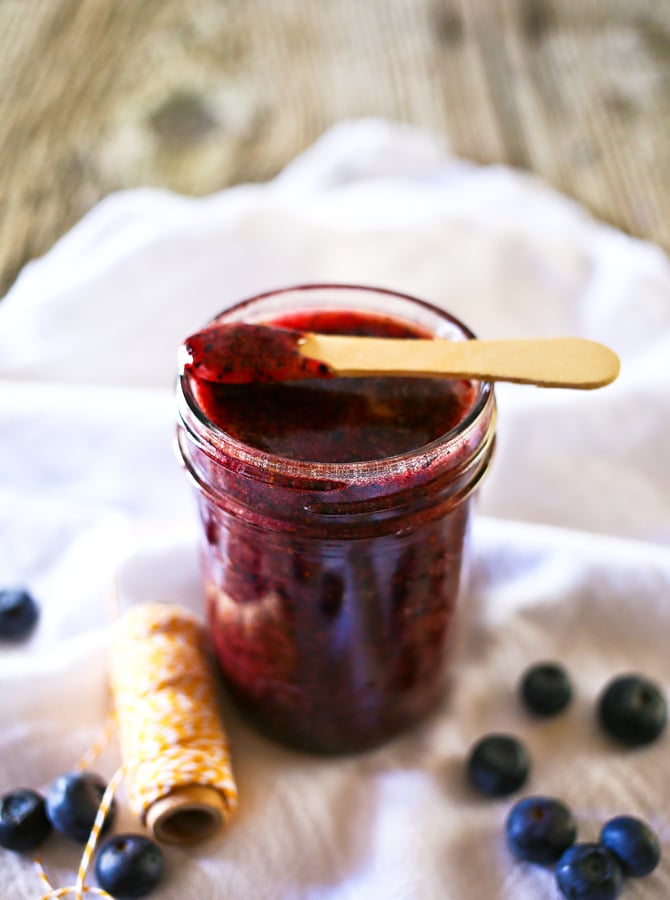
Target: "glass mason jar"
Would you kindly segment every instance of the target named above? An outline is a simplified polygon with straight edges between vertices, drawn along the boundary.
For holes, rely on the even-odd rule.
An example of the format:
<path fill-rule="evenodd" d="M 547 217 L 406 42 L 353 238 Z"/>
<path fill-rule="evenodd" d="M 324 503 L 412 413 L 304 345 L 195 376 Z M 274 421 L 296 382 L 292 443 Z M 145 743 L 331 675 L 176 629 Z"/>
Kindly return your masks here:
<path fill-rule="evenodd" d="M 417 722 L 437 704 L 443 687 L 450 626 L 459 588 L 472 494 L 489 467 L 494 444 L 495 402 L 491 384 L 476 382 L 474 400 L 459 423 L 440 438 L 409 452 L 364 462 L 309 462 L 268 453 L 235 439 L 205 416 L 185 375 L 177 386 L 179 452 L 194 486 L 202 524 L 201 552 L 207 611 L 215 649 L 226 684 L 238 704 L 265 733 L 293 747 L 324 753 L 359 751 L 378 745 Z M 466 327 L 445 312 L 415 298 L 390 291 L 344 285 L 309 285 L 260 295 L 222 312 L 217 321 L 271 322 L 295 311 L 352 310 L 393 317 L 433 336 L 459 340 L 474 337 Z"/>

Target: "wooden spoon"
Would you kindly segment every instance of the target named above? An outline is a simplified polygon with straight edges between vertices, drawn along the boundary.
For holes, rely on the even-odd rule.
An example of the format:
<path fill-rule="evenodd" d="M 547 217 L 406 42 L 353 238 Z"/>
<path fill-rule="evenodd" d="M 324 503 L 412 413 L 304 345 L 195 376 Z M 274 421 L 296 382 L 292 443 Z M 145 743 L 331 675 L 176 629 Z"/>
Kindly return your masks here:
<path fill-rule="evenodd" d="M 607 385 L 616 379 L 620 368 L 619 359 L 613 351 L 601 344 L 580 338 L 564 338 L 454 341 L 440 339 L 428 340 L 343 337 L 308 333 L 298 349 L 301 355 L 324 362 L 339 375 L 357 376 L 374 374 L 397 375 L 437 375 L 447 377 L 535 384 L 540 386 L 591 389 Z"/>
<path fill-rule="evenodd" d="M 356 337 L 303 332 L 269 326 L 244 323 L 219 323 L 188 338 L 179 352 L 183 371 L 206 381 L 221 383 L 248 383 L 342 376 L 434 376 L 534 384 L 539 386 L 590 389 L 605 386 L 616 379 L 620 368 L 619 359 L 613 351 L 601 344 L 581 338 L 564 338 L 454 341 L 443 339 L 387 338 Z"/>

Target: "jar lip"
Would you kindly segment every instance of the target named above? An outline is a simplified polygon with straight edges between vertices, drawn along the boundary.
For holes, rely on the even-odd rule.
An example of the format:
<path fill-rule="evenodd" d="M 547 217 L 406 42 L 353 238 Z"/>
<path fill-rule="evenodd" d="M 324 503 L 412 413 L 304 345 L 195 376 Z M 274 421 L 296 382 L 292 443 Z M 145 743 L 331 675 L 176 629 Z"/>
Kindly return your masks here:
<path fill-rule="evenodd" d="M 319 462 L 282 456 L 259 449 L 236 439 L 208 418 L 196 401 L 189 387 L 189 379 L 182 372 L 177 381 L 179 407 L 182 400 L 204 430 L 208 440 L 229 455 L 244 463 L 256 466 L 271 474 L 295 476 L 351 482 L 358 482 L 374 479 L 380 476 L 401 475 L 409 471 L 423 468 L 450 445 L 456 445 L 474 426 L 481 416 L 494 402 L 493 383 L 486 381 L 476 382 L 478 389 L 476 398 L 466 415 L 451 429 L 430 442 L 403 453 L 377 459 L 351 462 Z M 293 292 L 326 290 L 333 291 L 359 291 L 394 297 L 416 304 L 455 326 L 468 339 L 475 339 L 475 334 L 457 318 L 439 307 L 411 295 L 390 289 L 346 283 L 306 283 L 263 292 L 236 303 L 213 318 L 212 322 L 231 313 L 242 313 L 251 304 L 260 300 Z"/>

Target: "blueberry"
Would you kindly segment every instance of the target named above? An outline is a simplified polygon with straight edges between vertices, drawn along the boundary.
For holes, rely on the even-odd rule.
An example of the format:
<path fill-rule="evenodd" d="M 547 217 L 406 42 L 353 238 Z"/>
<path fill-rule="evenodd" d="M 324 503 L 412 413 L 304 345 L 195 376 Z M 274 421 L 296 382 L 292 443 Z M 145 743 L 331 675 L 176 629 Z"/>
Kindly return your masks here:
<path fill-rule="evenodd" d="M 652 872 L 660 862 L 661 852 L 659 842 L 655 834 L 647 824 L 641 820 L 631 816 L 622 815 L 609 820 L 603 827 L 600 838 L 601 843 L 611 851 L 618 859 L 625 874 L 632 877 L 642 877 Z"/>
<path fill-rule="evenodd" d="M 77 770 L 58 777 L 49 787 L 46 794 L 46 812 L 55 829 L 73 840 L 83 844 L 88 840 L 106 785 L 100 777 L 91 773 Z M 103 824 L 102 833 L 106 832 L 112 824 L 115 812 L 115 804 L 112 800 L 112 804 Z"/>
<path fill-rule="evenodd" d="M 6 793 L 0 797 L 0 846 L 15 851 L 26 851 L 34 849 L 44 841 L 51 831 L 51 824 L 46 815 L 44 798 L 36 791 L 29 789 L 18 789 Z"/>
<path fill-rule="evenodd" d="M 597 843 L 578 843 L 566 850 L 559 860 L 556 867 L 556 877 L 558 886 L 563 896 L 575 900 L 612 900 L 619 896 L 622 884 L 622 871 L 619 861 L 608 849 Z"/>
<path fill-rule="evenodd" d="M 551 864 L 557 861 L 561 856 L 575 841 L 577 832 L 577 825 L 571 812 L 565 804 L 555 798 L 540 796 L 529 796 L 518 801 L 509 812 L 505 827 L 508 846 L 515 857 L 522 860 L 543 865 Z"/>
<path fill-rule="evenodd" d="M 520 687 L 521 698 L 528 709 L 536 715 L 545 716 L 552 716 L 564 710 L 572 698 L 572 686 L 568 675 L 564 668 L 557 663 L 549 662 L 534 664 L 523 675 Z"/>
<path fill-rule="evenodd" d="M 643 676 L 634 674 L 626 674 L 613 679 L 606 687 L 598 701 L 598 714 L 603 728 L 612 737 L 624 744 L 631 746 L 639 746 L 651 743 L 663 732 L 667 719 L 667 708 L 665 698 L 660 688 L 654 683 Z"/>
<path fill-rule="evenodd" d="M 490 734 L 481 738 L 471 749 L 467 763 L 467 770 L 471 783 L 484 794 L 500 797 L 510 794 L 522 786 L 528 776 L 530 769 L 530 757 L 524 745 L 514 736 L 503 734 Z"/>
<path fill-rule="evenodd" d="M 164 868 L 164 860 L 162 852 L 156 844 L 147 837 L 137 834 L 120 834 L 107 839 L 101 846 L 96 859 L 95 870 L 97 881 L 102 888 L 120 900 L 144 897 L 160 882 Z"/>
<path fill-rule="evenodd" d="M 28 591 L 21 589 L 2 589 L 0 593 L 0 638 L 11 640 L 19 640 L 27 636 L 33 628 L 38 618 L 38 608 L 32 596 Z"/>

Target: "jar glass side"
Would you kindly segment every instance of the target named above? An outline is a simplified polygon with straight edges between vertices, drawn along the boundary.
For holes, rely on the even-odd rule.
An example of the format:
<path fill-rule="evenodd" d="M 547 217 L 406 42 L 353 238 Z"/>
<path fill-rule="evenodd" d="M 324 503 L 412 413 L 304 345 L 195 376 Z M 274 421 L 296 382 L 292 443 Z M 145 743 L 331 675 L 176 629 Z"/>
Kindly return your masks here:
<path fill-rule="evenodd" d="M 481 385 L 473 407 L 454 431 L 413 452 L 368 463 L 305 463 L 273 456 L 240 444 L 203 419 L 182 379 L 178 392 L 179 414 L 178 437 L 182 459 L 192 479 L 203 525 L 202 562 L 212 637 L 226 682 L 237 700 L 265 731 L 289 744 L 317 752 L 345 752 L 373 747 L 417 721 L 433 707 L 441 691 L 451 619 L 459 589 L 471 495 L 488 469 L 494 444 L 495 406 L 491 385 Z M 270 321 L 295 308 L 360 308 L 406 320 L 433 334 L 464 340 L 472 335 L 453 318 L 423 302 L 370 289 L 320 286 L 290 290 L 244 302 L 221 316 L 225 320 L 237 317 L 250 321 Z"/>

